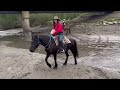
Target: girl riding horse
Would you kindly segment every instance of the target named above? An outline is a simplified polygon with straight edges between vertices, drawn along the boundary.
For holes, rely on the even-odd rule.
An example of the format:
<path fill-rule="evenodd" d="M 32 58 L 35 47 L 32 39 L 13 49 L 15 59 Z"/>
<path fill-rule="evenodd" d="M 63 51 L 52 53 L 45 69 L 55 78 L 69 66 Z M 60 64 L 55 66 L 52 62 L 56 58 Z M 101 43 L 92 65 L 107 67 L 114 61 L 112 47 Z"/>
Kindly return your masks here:
<path fill-rule="evenodd" d="M 46 53 L 46 57 L 45 60 L 47 65 L 51 68 L 51 65 L 48 61 L 49 56 L 52 54 L 54 57 L 55 64 L 54 69 L 57 69 L 58 64 L 57 63 L 57 57 L 58 51 L 60 47 L 60 46 L 64 49 L 66 57 L 66 59 L 64 63 L 63 64 L 63 65 L 67 65 L 68 58 L 69 56 L 68 51 L 69 49 L 72 53 L 74 57 L 75 63 L 76 64 L 77 64 L 77 60 L 76 57 L 78 57 L 78 53 L 77 44 L 76 40 L 71 38 L 69 39 L 71 43 L 69 43 L 63 44 L 64 35 L 63 34 L 64 31 L 62 25 L 59 21 L 58 17 L 56 15 L 54 18 L 54 30 L 51 31 L 54 31 L 50 33 L 54 36 L 59 35 L 59 46 L 57 46 L 54 40 L 51 36 L 45 35 L 39 35 L 32 33 L 32 40 L 31 45 L 29 50 L 31 51 L 29 52 L 35 52 L 36 48 L 40 45 L 44 46 L 45 48 Z"/>
<path fill-rule="evenodd" d="M 63 26 L 58 17 L 56 16 L 55 15 L 53 22 L 54 28 L 51 32 L 51 35 L 55 36 L 58 35 L 59 36 L 58 38 L 59 46 L 59 51 L 61 46 L 62 48 L 62 52 L 65 52 L 65 50 L 63 42 L 64 37 L 63 32 L 64 34 Z"/>

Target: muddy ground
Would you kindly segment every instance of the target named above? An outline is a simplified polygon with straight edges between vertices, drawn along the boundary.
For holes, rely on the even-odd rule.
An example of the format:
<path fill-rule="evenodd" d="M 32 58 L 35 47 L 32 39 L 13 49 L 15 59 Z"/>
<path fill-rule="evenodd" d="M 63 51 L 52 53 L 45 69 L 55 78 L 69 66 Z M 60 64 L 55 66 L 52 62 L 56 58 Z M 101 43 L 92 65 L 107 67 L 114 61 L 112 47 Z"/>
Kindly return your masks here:
<path fill-rule="evenodd" d="M 0 33 L 0 37 L 0 78 L 3 79 L 120 79 L 120 35 L 119 37 L 120 31 L 120 26 L 118 25 L 98 26 L 94 25 L 93 22 L 89 22 L 89 27 L 88 27 L 83 24 L 77 24 L 71 29 L 72 33 L 72 34 L 67 36 L 67 37 L 71 37 L 76 39 L 78 45 L 79 57 L 77 58 L 78 64 L 74 66 L 74 60 L 72 55 L 70 51 L 70 55 L 67 66 L 63 66 L 64 60 L 65 62 L 65 57 L 64 53 L 58 54 L 57 63 L 58 61 L 58 68 L 57 70 L 51 69 L 47 66 L 44 59 L 46 54 L 44 50 L 44 47 L 40 46 L 39 47 L 36 51 L 37 52 L 33 53 L 29 52 L 30 42 L 28 41 L 24 41 L 24 39 L 18 33 L 13 30 L 14 34 L 13 36 L 10 31 Z M 49 34 L 50 28 L 46 27 L 44 29 L 37 26 L 36 31 L 41 31 L 41 34 Z M 54 65 L 54 61 L 52 56 L 51 56 L 48 61 L 52 64 L 52 68 Z M 20 32 L 23 30 L 21 29 L 16 30 Z M 116 16 L 120 14 L 115 14 Z M 112 17 L 115 15 L 111 15 Z"/>
<path fill-rule="evenodd" d="M 29 50 L 25 49 L 15 48 L 6 46 L 5 44 L 11 43 L 9 42 L 2 42 L 0 46 L 1 50 L 0 51 L 0 59 L 1 57 L 0 64 L 0 78 L 3 79 L 105 79 L 120 78 L 120 68 L 119 61 L 120 55 L 120 50 L 107 50 L 109 49 L 101 51 L 96 50 L 92 51 L 92 49 L 89 53 L 89 55 L 83 56 L 78 58 L 78 65 L 74 65 L 74 61 L 72 56 L 70 56 L 67 66 L 63 66 L 64 61 L 65 57 L 61 58 L 59 55 L 58 61 L 58 65 L 59 65 L 57 70 L 55 70 L 48 68 L 44 60 L 45 56 L 44 54 L 34 53 L 30 53 Z M 53 57 L 50 57 L 49 60 L 53 67 L 54 65 Z"/>

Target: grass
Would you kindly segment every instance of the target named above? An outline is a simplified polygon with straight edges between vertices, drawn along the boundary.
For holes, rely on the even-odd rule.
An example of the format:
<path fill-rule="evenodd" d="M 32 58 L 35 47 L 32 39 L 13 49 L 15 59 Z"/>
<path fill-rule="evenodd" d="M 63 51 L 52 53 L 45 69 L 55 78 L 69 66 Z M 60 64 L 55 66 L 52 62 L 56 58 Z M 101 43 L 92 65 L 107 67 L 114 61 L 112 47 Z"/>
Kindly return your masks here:
<path fill-rule="evenodd" d="M 21 27 L 22 23 L 21 25 L 21 18 L 20 20 L 21 16 L 20 15 L 12 14 L 4 14 L 6 15 L 2 14 L 0 16 L 0 28 L 5 29 L 16 28 Z"/>
<path fill-rule="evenodd" d="M 103 21 L 110 22 L 114 22 L 115 21 L 120 22 L 120 18 L 118 17 L 110 17 L 108 18 L 104 18 L 100 20 L 97 21 L 97 23 L 102 23 Z"/>
<path fill-rule="evenodd" d="M 112 17 L 110 18 L 104 19 L 104 21 L 120 21 L 120 18 L 115 17 L 117 18 L 113 17 Z"/>
<path fill-rule="evenodd" d="M 31 17 L 30 20 L 31 26 L 43 25 L 47 25 L 50 24 L 51 26 L 53 18 L 53 17 L 57 15 L 60 19 L 60 20 L 64 19 L 69 20 L 71 20 L 76 17 L 79 16 L 79 13 L 43 13 L 41 14 L 31 14 L 30 17 Z"/>
<path fill-rule="evenodd" d="M 52 25 L 52 23 L 53 17 L 57 15 L 60 19 L 60 20 L 64 19 L 69 20 L 71 20 L 77 17 L 78 16 L 82 16 L 80 17 L 87 15 L 89 15 L 89 13 L 84 13 L 86 12 L 82 13 L 42 13 L 34 14 L 30 14 L 30 26 L 32 27 L 40 25 Z M 5 29 L 22 28 L 20 27 L 22 27 L 22 23 L 21 20 L 22 22 L 21 15 L 19 14 L 0 14 L 0 28 Z"/>

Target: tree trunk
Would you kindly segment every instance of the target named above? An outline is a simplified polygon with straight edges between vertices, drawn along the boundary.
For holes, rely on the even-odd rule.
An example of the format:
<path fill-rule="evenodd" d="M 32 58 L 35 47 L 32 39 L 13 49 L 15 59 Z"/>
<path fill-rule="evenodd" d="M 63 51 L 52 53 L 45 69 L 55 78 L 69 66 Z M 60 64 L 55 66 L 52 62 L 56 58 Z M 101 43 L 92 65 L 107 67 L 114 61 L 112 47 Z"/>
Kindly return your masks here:
<path fill-rule="evenodd" d="M 22 23 L 23 31 L 25 39 L 26 40 L 30 40 L 31 36 L 30 24 L 29 19 L 30 18 L 29 11 L 22 11 Z"/>

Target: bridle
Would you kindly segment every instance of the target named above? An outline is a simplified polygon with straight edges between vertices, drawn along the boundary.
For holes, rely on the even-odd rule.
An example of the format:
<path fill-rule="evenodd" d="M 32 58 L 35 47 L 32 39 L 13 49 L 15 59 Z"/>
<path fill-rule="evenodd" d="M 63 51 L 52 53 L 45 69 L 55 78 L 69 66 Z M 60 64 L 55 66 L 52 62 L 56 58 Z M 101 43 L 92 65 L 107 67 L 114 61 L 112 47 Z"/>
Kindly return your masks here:
<path fill-rule="evenodd" d="M 49 48 L 48 46 L 52 45 L 51 44 L 52 35 L 51 34 L 50 39 L 47 45 L 43 46 L 46 48 L 48 47 Z M 42 44 L 40 40 L 38 39 L 41 37 L 37 36 L 37 40 L 38 38 L 37 42 L 38 44 Z M 34 46 L 36 45 L 32 45 L 30 46 Z"/>
<path fill-rule="evenodd" d="M 37 36 L 37 40 L 38 38 L 37 43 L 40 44 L 42 43 L 39 41 L 39 36 Z M 34 46 L 36 45 L 32 45 L 30 46 Z"/>

